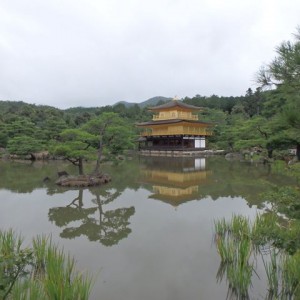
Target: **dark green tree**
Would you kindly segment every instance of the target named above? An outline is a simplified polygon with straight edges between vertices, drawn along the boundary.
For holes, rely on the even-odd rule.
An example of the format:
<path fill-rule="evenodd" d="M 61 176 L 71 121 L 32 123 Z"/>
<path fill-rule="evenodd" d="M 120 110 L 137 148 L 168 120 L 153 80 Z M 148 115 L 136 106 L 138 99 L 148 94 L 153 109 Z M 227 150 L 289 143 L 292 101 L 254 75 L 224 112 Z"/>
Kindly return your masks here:
<path fill-rule="evenodd" d="M 25 118 L 21 118 L 19 116 L 16 120 L 6 125 L 6 129 L 7 133 L 10 138 L 18 136 L 29 136 L 33 137 L 34 136 L 37 129 L 35 124 L 29 119 Z"/>
<path fill-rule="evenodd" d="M 281 109 L 276 111 L 280 123 L 284 128 L 284 138 L 282 141 L 282 146 L 286 145 L 288 140 L 290 146 L 294 144 L 297 148 L 297 156 L 300 160 L 300 143 L 299 130 L 300 116 L 295 112 L 299 112 L 300 106 L 300 96 L 299 98 L 300 90 L 300 27 L 298 27 L 294 42 L 289 41 L 281 43 L 276 49 L 277 56 L 268 64 L 262 67 L 258 73 L 257 82 L 263 87 L 275 87 L 276 89 L 274 93 L 281 95 Z M 278 147 L 280 146 L 280 135 L 274 138 L 272 143 Z"/>
<path fill-rule="evenodd" d="M 104 149 L 106 153 L 115 155 L 120 154 L 126 149 L 132 147 L 132 127 L 128 125 L 128 123 L 116 113 L 108 112 L 104 113 L 98 117 L 91 120 L 83 127 L 86 131 L 95 136 L 98 136 L 97 159 L 95 168 L 94 173 L 99 173 L 100 169 L 100 165 Z"/>
<path fill-rule="evenodd" d="M 44 150 L 45 145 L 44 147 L 42 140 L 38 140 L 33 137 L 23 135 L 17 136 L 16 136 L 10 139 L 9 140 L 7 144 L 7 149 L 9 153 L 18 155 L 23 156 L 29 155 L 35 152 L 39 151 Z"/>
<path fill-rule="evenodd" d="M 257 78 L 258 83 L 263 87 L 270 87 L 274 86 L 278 87 L 284 85 L 292 88 L 298 90 L 300 89 L 300 27 L 298 27 L 295 36 L 294 34 L 295 40 L 294 42 L 289 41 L 285 41 L 280 44 L 276 49 L 276 53 L 277 55 L 269 64 L 265 65 L 259 70 Z"/>
<path fill-rule="evenodd" d="M 262 97 L 259 88 L 258 87 L 254 93 L 250 87 L 246 92 L 246 94 L 242 102 L 242 104 L 244 108 L 245 113 L 251 118 L 256 115 L 259 115 L 261 110 L 262 101 Z"/>
<path fill-rule="evenodd" d="M 96 154 L 96 148 L 95 148 L 97 141 L 97 136 L 91 134 L 81 129 L 66 129 L 60 133 L 58 141 L 57 139 L 53 144 L 52 152 L 56 155 L 62 156 L 76 166 L 78 166 L 78 170 L 80 175 L 84 175 L 83 163 L 85 160 L 94 159 Z"/>

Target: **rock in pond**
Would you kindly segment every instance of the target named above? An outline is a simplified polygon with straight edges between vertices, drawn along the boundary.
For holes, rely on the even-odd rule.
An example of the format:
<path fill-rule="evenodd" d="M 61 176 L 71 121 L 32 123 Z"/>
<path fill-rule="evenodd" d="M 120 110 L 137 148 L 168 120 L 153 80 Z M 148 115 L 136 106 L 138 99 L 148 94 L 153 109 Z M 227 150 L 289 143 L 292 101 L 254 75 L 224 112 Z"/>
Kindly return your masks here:
<path fill-rule="evenodd" d="M 56 184 L 61 185 L 59 186 L 74 187 L 86 187 L 102 185 L 111 181 L 111 177 L 107 174 L 100 174 L 96 175 L 87 175 L 71 176 L 72 175 L 65 176 L 61 176 L 56 182 Z"/>

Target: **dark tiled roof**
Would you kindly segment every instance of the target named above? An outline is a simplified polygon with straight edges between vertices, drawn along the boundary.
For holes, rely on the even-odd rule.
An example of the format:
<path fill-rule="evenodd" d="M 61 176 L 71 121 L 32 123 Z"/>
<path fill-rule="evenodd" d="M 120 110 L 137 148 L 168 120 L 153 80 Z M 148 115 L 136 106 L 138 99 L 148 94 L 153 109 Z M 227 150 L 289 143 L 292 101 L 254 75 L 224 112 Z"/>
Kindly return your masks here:
<path fill-rule="evenodd" d="M 213 126 L 214 125 L 213 123 L 198 121 L 193 120 L 179 119 L 169 119 L 167 120 L 149 121 L 148 122 L 138 123 L 135 125 L 140 126 L 157 125 L 167 124 L 171 124 L 184 122 L 196 124 L 205 124 L 209 126 Z"/>
<path fill-rule="evenodd" d="M 160 110 L 168 108 L 172 108 L 177 106 L 182 108 L 194 110 L 200 110 L 203 108 L 195 106 L 183 103 L 182 101 L 174 100 L 171 101 L 166 103 L 158 106 L 150 107 L 147 109 L 152 110 Z"/>

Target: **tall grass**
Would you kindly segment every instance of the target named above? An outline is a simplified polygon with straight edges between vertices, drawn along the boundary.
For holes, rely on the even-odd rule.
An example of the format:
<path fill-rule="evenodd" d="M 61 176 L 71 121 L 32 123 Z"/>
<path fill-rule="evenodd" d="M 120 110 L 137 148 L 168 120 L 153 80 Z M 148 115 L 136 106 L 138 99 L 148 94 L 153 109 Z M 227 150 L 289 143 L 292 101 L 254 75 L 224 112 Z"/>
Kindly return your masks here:
<path fill-rule="evenodd" d="M 66 256 L 63 251 L 59 249 L 56 245 L 51 245 L 48 249 L 46 256 L 46 261 L 47 261 L 44 281 L 43 279 L 46 294 L 47 294 L 49 299 L 63 299 L 64 296 L 66 300 L 67 299 L 87 299 L 90 292 L 92 281 L 89 276 L 78 273 L 75 272 L 75 263 L 74 258 L 72 258 L 68 255 Z"/>
<path fill-rule="evenodd" d="M 27 278 L 23 280 L 18 280 L 14 288 L 11 293 L 11 299 L 26 300 L 31 299 L 29 300 L 34 300 L 47 299 L 42 283 L 39 281 L 35 281 L 29 278 Z"/>
<path fill-rule="evenodd" d="M 229 227 L 234 238 L 234 239 L 238 241 L 244 239 L 249 239 L 250 237 L 251 232 L 250 227 L 250 222 L 248 218 L 238 215 L 233 215 L 233 216 L 230 223 L 229 222 Z"/>
<path fill-rule="evenodd" d="M 268 288 L 269 298 L 279 294 L 280 282 L 281 273 L 279 261 L 278 256 L 280 254 L 276 249 L 272 249 L 270 253 L 270 259 L 269 261 L 265 261 L 263 255 L 262 257 L 265 270 L 268 282 Z"/>
<path fill-rule="evenodd" d="M 295 293 L 299 292 L 300 286 L 300 252 L 297 252 L 295 255 L 291 256 L 292 255 L 287 255 L 283 256 L 281 264 L 282 264 L 282 294 L 288 298 L 289 300 Z"/>
<path fill-rule="evenodd" d="M 11 292 L 17 280 L 27 274 L 26 270 L 27 264 L 31 262 L 32 255 L 32 251 L 26 248 L 24 249 L 21 248 L 23 241 L 21 237 L 15 234 L 12 230 L 5 231 L 7 232 L 0 231 L 0 288 L 0 299 L 6 299 Z"/>
<path fill-rule="evenodd" d="M 31 248 L 22 249 L 22 239 L 11 230 L 4 232 L 0 232 L 0 299 L 29 299 L 33 300 L 38 299 L 77 299 L 83 300 L 88 299 L 92 287 L 93 281 L 92 277 L 88 274 L 84 274 L 77 271 L 75 267 L 75 260 L 70 255 L 66 255 L 63 250 L 53 243 L 50 237 L 40 236 L 33 239 Z"/>
<path fill-rule="evenodd" d="M 261 255 L 267 280 L 267 284 L 268 294 L 267 299 L 296 299 L 295 296 L 300 294 L 300 250 L 291 256 L 287 251 L 280 250 L 275 247 L 269 247 L 267 252 L 262 250 L 263 246 L 275 244 L 278 245 L 278 241 L 284 241 L 284 236 L 290 236 L 295 238 L 299 233 L 298 226 L 292 229 L 279 226 L 277 217 L 273 214 L 266 214 L 262 216 L 257 216 L 253 224 L 247 218 L 240 216 L 234 216 L 227 222 L 223 219 L 214 222 L 215 226 L 215 242 L 221 261 L 216 280 L 220 281 L 225 275 L 229 285 L 229 294 L 233 297 L 240 299 L 248 299 L 248 290 L 251 285 L 251 281 L 254 269 L 254 263 L 250 261 L 252 257 L 256 257 L 257 253 Z"/>
<path fill-rule="evenodd" d="M 272 243 L 278 236 L 280 229 L 277 223 L 279 218 L 275 215 L 277 214 L 269 213 L 267 214 L 261 215 L 257 215 L 255 220 L 252 226 L 251 235 L 251 239 L 254 245 L 257 247 L 268 244 L 270 242 Z"/>
<path fill-rule="evenodd" d="M 248 295 L 248 290 L 251 284 L 251 282 L 253 267 L 249 260 L 251 253 L 251 243 L 250 238 L 251 232 L 248 219 L 243 217 L 234 215 L 229 223 L 223 219 L 214 222 L 215 226 L 215 241 L 219 255 L 220 255 L 221 261 L 220 267 L 218 271 L 218 281 L 225 275 L 229 283 L 229 288 L 232 296 L 238 297 L 240 299 L 247 299 Z"/>
<path fill-rule="evenodd" d="M 232 264 L 228 265 L 227 272 L 227 277 L 229 284 L 229 289 L 230 289 L 232 294 L 233 294 L 239 299 L 248 299 L 249 292 L 249 288 L 251 284 L 252 273 L 253 269 L 251 265 L 242 266 L 238 263 L 234 263 L 236 264 Z"/>
<path fill-rule="evenodd" d="M 234 261 L 235 251 L 235 246 L 236 246 L 233 240 L 227 237 L 229 236 L 227 235 L 223 236 L 219 236 L 217 239 L 216 237 L 216 243 L 219 255 L 220 255 L 222 263 L 231 263 Z"/>
<path fill-rule="evenodd" d="M 46 256 L 47 248 L 49 247 L 48 243 L 50 238 L 45 236 L 38 236 L 34 238 L 33 237 L 32 244 L 34 261 L 33 264 L 32 276 L 35 278 L 41 277 L 43 276 L 45 272 L 46 262 Z"/>
<path fill-rule="evenodd" d="M 215 232 L 215 236 L 219 237 L 219 236 L 223 237 L 227 233 L 229 229 L 227 225 L 227 223 L 225 219 L 226 218 L 222 218 L 221 220 L 214 221 Z"/>

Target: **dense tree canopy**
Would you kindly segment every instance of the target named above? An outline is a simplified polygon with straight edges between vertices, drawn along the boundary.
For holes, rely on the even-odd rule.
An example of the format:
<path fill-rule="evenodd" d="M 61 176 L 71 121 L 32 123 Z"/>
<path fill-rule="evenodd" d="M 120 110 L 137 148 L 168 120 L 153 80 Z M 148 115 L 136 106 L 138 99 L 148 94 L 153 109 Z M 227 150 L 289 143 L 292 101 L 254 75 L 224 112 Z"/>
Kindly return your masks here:
<path fill-rule="evenodd" d="M 84 173 L 83 166 L 84 160 L 93 159 L 95 158 L 96 147 L 97 137 L 92 135 L 85 131 L 80 129 L 67 129 L 62 131 L 58 139 L 55 143 L 52 151 L 55 155 L 62 156 L 69 161 L 78 167 L 80 176 Z"/>
<path fill-rule="evenodd" d="M 294 145 L 297 147 L 297 155 L 300 160 L 300 133 L 299 135 L 300 123 L 300 71 L 300 27 L 298 27 L 297 32 L 294 36 L 294 41 L 282 42 L 276 49 L 276 56 L 270 63 L 262 67 L 258 74 L 257 80 L 261 87 L 275 87 L 274 92 L 270 94 L 271 101 L 274 102 L 273 96 L 276 96 L 278 105 L 274 115 L 277 116 L 278 126 L 281 126 L 281 130 L 274 135 L 271 142 L 276 148 Z M 278 95 L 280 96 L 279 101 L 278 100 Z"/>

